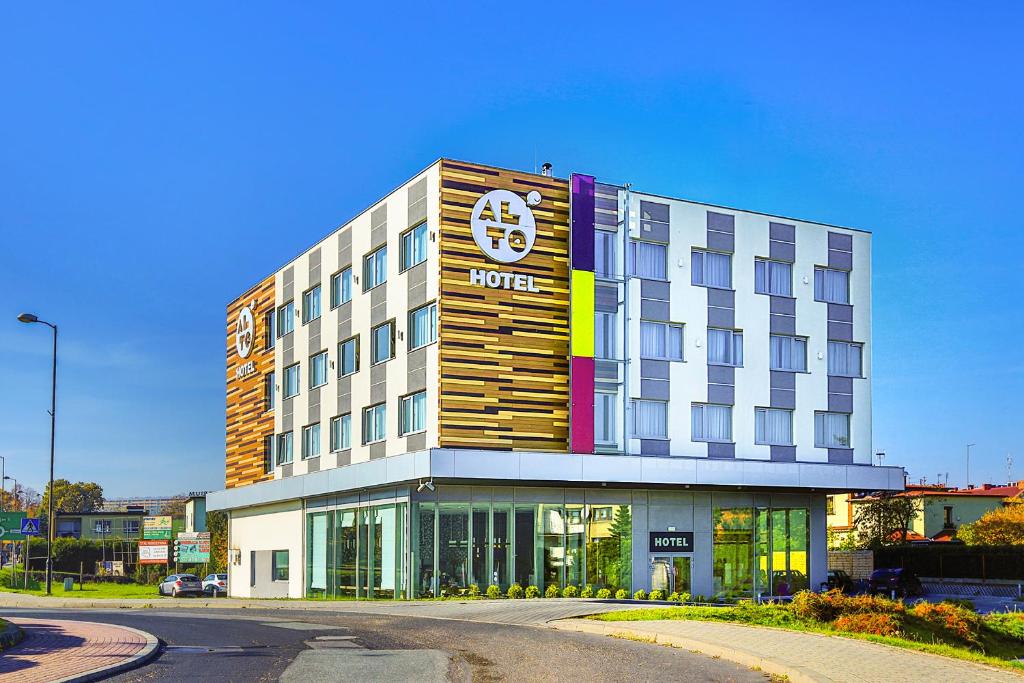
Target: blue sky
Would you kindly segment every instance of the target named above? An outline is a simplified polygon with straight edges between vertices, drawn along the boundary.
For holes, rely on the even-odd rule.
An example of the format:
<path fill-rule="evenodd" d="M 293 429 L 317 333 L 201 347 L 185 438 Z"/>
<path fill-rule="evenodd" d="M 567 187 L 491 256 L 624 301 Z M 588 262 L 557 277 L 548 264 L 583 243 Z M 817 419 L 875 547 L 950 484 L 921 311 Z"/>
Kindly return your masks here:
<path fill-rule="evenodd" d="M 1024 247 L 1018 203 L 1024 180 L 1024 98 L 1020 86 L 1024 11 L 1018 3 L 991 3 L 983 9 L 955 3 L 858 3 L 854 6 L 809 8 L 789 3 L 635 5 L 575 5 L 517 3 L 456 6 L 345 4 L 80 4 L 0 7 L 0 247 L 4 256 L 0 272 L 0 449 L 9 474 L 41 490 L 47 473 L 49 330 L 14 321 L 23 308 L 62 325 L 57 476 L 99 481 L 109 495 L 162 494 L 223 486 L 224 308 L 234 296 L 437 157 L 449 156 L 527 170 L 550 160 L 560 176 L 576 170 L 675 196 L 869 229 L 874 233 L 874 444 L 915 478 L 949 472 L 952 483 L 964 482 L 964 444 L 973 441 L 972 480 L 1004 480 L 1006 453 L 1018 458 L 1013 477 L 1024 479 L 1020 408 L 1024 385 L 1024 362 L 1015 350 L 1024 334 L 1020 256 Z"/>

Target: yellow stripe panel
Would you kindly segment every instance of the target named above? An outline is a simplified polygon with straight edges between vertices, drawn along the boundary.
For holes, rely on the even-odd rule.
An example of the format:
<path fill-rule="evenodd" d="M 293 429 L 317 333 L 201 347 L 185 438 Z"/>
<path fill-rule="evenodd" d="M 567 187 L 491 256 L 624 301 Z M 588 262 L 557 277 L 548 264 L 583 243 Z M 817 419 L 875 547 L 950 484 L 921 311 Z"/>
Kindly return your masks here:
<path fill-rule="evenodd" d="M 573 356 L 588 357 L 594 357 L 595 289 L 595 280 L 594 273 L 589 271 L 571 270 L 571 352 Z"/>

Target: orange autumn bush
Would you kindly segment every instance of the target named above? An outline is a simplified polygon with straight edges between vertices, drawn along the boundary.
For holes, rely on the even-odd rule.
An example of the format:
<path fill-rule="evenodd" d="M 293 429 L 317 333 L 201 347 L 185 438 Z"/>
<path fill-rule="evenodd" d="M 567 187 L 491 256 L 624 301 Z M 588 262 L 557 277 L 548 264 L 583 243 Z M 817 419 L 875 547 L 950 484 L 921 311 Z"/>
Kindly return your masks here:
<path fill-rule="evenodd" d="M 887 613 L 853 613 L 846 615 L 840 616 L 835 620 L 833 625 L 836 630 L 845 632 L 858 633 L 882 636 L 897 637 L 901 635 L 901 622 L 899 614 Z"/>
<path fill-rule="evenodd" d="M 944 603 L 935 604 L 924 602 L 920 602 L 909 611 L 912 615 L 942 629 L 958 639 L 977 644 L 982 623 L 981 618 L 974 612 L 952 604 Z"/>
<path fill-rule="evenodd" d="M 805 591 L 798 593 L 791 602 L 791 608 L 798 617 L 824 622 L 831 622 L 841 616 L 859 614 L 885 614 L 896 615 L 905 612 L 903 603 L 878 596 L 868 595 L 849 596 L 838 590 L 833 589 L 824 593 L 816 593 Z"/>

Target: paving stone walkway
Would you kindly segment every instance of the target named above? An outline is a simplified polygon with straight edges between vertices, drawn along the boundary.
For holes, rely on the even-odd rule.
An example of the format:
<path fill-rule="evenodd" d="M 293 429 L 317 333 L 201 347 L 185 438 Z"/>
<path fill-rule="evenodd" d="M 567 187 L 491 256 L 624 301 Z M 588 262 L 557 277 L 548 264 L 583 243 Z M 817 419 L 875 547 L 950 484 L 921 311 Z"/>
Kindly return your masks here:
<path fill-rule="evenodd" d="M 776 674 L 788 676 L 794 683 L 814 682 L 859 683 L 884 681 L 893 683 L 916 682 L 941 683 L 947 681 L 962 683 L 1022 683 L 1024 677 L 1013 672 L 977 664 L 844 637 L 753 627 L 724 623 L 676 620 L 611 622 L 571 619 L 552 623 L 554 628 L 645 639 L 697 651 Z"/>
<path fill-rule="evenodd" d="M 81 621 L 4 617 L 22 628 L 25 636 L 21 643 L 0 654 L 0 682 L 37 683 L 75 679 L 92 674 L 110 674 L 140 662 L 155 653 L 158 643 L 154 637 L 139 630 L 119 626 Z"/>

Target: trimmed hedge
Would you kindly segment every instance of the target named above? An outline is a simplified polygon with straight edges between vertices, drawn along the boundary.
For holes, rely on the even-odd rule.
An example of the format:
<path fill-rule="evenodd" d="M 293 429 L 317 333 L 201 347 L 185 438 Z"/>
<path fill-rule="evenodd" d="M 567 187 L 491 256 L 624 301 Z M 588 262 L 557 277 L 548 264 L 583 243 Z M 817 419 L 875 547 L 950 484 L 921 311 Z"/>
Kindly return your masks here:
<path fill-rule="evenodd" d="M 957 543 L 920 546 L 889 546 L 874 550 L 874 567 L 879 568 L 899 567 L 911 570 L 919 576 L 939 578 L 951 578 L 993 580 L 1020 580 L 1024 575 L 1024 546 L 967 546 Z"/>

